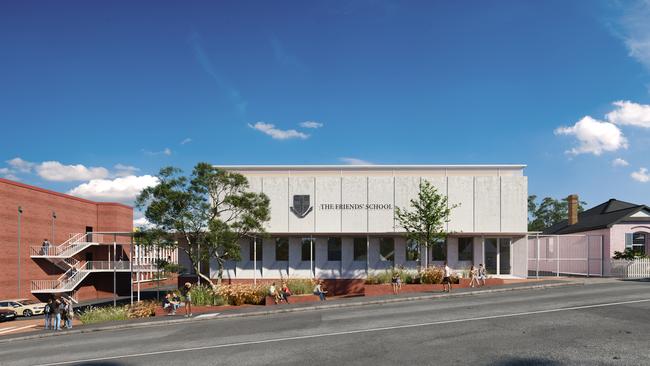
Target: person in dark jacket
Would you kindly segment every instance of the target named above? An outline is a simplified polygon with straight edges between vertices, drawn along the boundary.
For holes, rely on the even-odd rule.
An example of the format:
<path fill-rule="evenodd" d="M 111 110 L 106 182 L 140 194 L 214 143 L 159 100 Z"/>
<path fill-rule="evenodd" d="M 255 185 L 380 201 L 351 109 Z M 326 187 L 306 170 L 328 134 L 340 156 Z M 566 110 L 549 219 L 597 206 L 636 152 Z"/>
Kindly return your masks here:
<path fill-rule="evenodd" d="M 49 298 L 44 308 L 44 314 L 45 324 L 44 329 L 48 330 L 51 326 L 53 328 L 52 316 L 53 304 L 52 298 Z"/>

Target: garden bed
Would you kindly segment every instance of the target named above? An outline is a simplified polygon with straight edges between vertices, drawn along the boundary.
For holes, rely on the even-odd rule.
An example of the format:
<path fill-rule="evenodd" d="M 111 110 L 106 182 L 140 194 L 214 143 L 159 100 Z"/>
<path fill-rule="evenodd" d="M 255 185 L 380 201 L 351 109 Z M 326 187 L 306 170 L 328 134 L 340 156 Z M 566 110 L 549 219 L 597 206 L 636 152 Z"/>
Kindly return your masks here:
<path fill-rule="evenodd" d="M 443 284 L 403 284 L 399 293 L 435 292 L 439 292 L 443 290 Z M 393 294 L 392 286 L 389 282 L 388 284 L 366 284 L 364 288 L 364 296 L 380 296 Z M 504 280 L 502 279 L 492 278 L 486 280 L 485 286 L 493 286 L 504 285 Z M 470 279 L 460 279 L 460 283 L 456 284 L 452 284 L 452 288 L 469 288 Z"/>

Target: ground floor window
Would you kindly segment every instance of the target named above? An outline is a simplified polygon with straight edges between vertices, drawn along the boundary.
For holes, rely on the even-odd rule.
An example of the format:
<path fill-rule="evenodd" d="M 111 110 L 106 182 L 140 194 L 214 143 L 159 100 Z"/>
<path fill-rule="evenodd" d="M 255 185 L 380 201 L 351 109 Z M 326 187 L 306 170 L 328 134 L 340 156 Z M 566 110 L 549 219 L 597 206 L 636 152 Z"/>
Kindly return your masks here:
<path fill-rule="evenodd" d="M 406 242 L 405 251 L 405 257 L 407 261 L 415 261 L 419 260 L 419 244 L 417 241 L 413 240 L 409 240 Z"/>
<path fill-rule="evenodd" d="M 285 237 L 275 238 L 275 260 L 278 261 L 288 261 L 289 257 L 289 242 L 288 238 Z"/>
<path fill-rule="evenodd" d="M 301 242 L 301 260 L 304 261 L 309 261 L 314 260 L 315 262 L 315 240 L 312 238 L 303 238 Z"/>
<path fill-rule="evenodd" d="M 431 244 L 432 260 L 435 261 L 446 261 L 447 259 L 447 245 L 446 240 L 439 240 Z"/>
<path fill-rule="evenodd" d="M 385 237 L 383 238 L 379 238 L 380 254 L 380 261 L 387 261 L 394 262 L 394 238 L 389 238 Z"/>
<path fill-rule="evenodd" d="M 354 261 L 362 262 L 366 262 L 367 260 L 367 238 L 358 237 L 353 239 L 353 255 Z"/>
<path fill-rule="evenodd" d="M 646 242 L 646 233 L 642 232 L 638 232 L 634 233 L 630 233 L 626 234 L 626 249 L 631 249 L 635 256 L 642 256 L 646 254 L 645 246 Z"/>
<path fill-rule="evenodd" d="M 473 249 L 473 238 L 469 237 L 459 237 L 458 240 L 458 261 L 473 261 L 474 250 Z"/>
<path fill-rule="evenodd" d="M 332 237 L 328 238 L 328 261 L 341 261 L 341 259 L 342 253 L 341 255 L 342 249 L 341 238 L 339 237 Z"/>
<path fill-rule="evenodd" d="M 263 261 L 263 240 L 260 238 L 251 238 L 249 241 L 249 260 L 254 262 L 256 258 L 257 261 Z"/>

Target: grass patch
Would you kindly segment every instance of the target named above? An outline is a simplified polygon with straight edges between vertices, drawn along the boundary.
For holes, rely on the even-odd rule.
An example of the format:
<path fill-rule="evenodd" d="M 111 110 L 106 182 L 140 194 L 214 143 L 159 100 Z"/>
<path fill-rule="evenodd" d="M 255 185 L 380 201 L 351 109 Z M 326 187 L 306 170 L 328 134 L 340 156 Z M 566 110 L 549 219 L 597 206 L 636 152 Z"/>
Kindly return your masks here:
<path fill-rule="evenodd" d="M 80 321 L 84 324 L 92 324 L 105 322 L 112 321 L 127 320 L 129 317 L 129 312 L 127 306 L 118 306 L 116 307 L 90 307 L 85 311 L 79 315 Z"/>

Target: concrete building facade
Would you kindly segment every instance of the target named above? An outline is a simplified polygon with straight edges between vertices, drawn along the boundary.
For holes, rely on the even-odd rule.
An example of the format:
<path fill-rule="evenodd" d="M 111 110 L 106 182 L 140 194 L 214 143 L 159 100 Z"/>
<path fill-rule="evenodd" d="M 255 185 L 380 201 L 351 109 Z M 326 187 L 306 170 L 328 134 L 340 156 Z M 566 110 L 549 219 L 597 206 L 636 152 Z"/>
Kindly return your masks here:
<path fill-rule="evenodd" d="M 270 199 L 271 218 L 266 227 L 269 237 L 248 239 L 241 242 L 242 261 L 227 263 L 224 276 L 231 280 L 270 279 L 293 277 L 332 279 L 361 279 L 369 274 L 395 267 L 416 269 L 425 255 L 433 265 L 445 262 L 458 271 L 483 262 L 493 275 L 527 276 L 527 178 L 524 174 L 525 165 L 373 165 L 369 166 L 224 166 L 220 167 L 247 176 L 252 191 L 265 193 Z M 445 242 L 425 251 L 416 243 L 407 242 L 404 231 L 395 218 L 395 207 L 408 208 L 410 200 L 416 197 L 420 182 L 427 180 L 443 195 L 448 197 L 449 204 L 457 204 L 446 227 L 450 237 Z M 210 277 L 217 277 L 218 265 L 214 262 L 210 264 Z"/>

